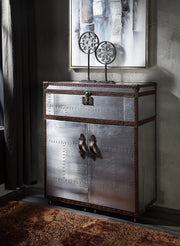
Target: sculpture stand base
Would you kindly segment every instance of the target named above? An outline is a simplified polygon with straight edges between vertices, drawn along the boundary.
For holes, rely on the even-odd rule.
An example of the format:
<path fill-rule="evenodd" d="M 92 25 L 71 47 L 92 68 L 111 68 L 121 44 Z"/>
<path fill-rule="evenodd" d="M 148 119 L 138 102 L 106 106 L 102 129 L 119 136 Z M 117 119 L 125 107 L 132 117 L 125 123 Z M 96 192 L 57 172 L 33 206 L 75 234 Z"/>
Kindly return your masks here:
<path fill-rule="evenodd" d="M 90 83 L 103 84 L 114 84 L 117 82 L 111 81 L 104 81 L 106 80 L 102 81 L 90 80 L 81 80 L 81 82 L 86 83 Z"/>
<path fill-rule="evenodd" d="M 81 82 L 86 83 L 97 83 L 97 81 L 95 80 L 81 80 Z"/>
<path fill-rule="evenodd" d="M 117 82 L 111 81 L 98 81 L 98 83 L 109 84 L 115 84 Z"/>

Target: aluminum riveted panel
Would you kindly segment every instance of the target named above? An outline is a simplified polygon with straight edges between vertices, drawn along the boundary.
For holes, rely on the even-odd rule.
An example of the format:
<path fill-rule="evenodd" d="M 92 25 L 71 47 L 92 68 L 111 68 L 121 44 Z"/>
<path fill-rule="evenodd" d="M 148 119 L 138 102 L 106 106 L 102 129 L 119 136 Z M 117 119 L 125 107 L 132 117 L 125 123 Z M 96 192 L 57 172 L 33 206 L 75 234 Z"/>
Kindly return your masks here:
<path fill-rule="evenodd" d="M 46 138 L 46 161 L 47 175 L 46 179 L 47 191 L 47 196 L 61 197 L 64 198 L 86 202 L 88 197 L 87 167 L 87 163 L 81 158 L 78 147 L 79 139 L 80 135 L 83 131 L 86 136 L 86 124 L 82 123 L 70 122 L 59 121 L 53 120 L 46 120 L 47 137 Z"/>
<path fill-rule="evenodd" d="M 140 92 L 150 91 L 154 91 L 156 89 L 153 87 L 142 87 L 144 88 L 140 88 L 139 92 L 142 93 Z"/>
<path fill-rule="evenodd" d="M 90 118 L 99 119 L 104 119 L 124 121 L 134 121 L 134 98 L 119 97 L 97 96 L 92 96 L 94 102 L 92 106 L 82 104 L 82 99 L 83 95 L 56 94 L 46 94 L 46 114 L 49 115 L 63 116 L 78 117 Z"/>
<path fill-rule="evenodd" d="M 48 85 L 46 89 L 49 90 L 65 90 L 74 91 L 78 90 L 89 91 L 99 91 L 116 92 L 121 92 L 130 93 L 134 93 L 134 89 L 132 88 L 127 88 L 119 87 L 121 88 L 116 88 L 112 86 L 113 87 L 100 87 L 86 86 L 86 84 L 83 85 L 85 86 L 79 86 L 78 84 L 74 84 L 77 86 L 66 86 L 59 84 L 61 85 Z"/>
<path fill-rule="evenodd" d="M 153 116 L 155 116 L 155 108 L 156 110 L 155 101 L 155 94 L 153 95 L 151 95 L 139 97 L 138 109 L 139 111 L 139 119 L 137 120 L 143 120 L 149 118 Z"/>
<path fill-rule="evenodd" d="M 133 212 L 135 211 L 135 196 L 134 192 L 135 188 L 134 165 L 134 127 L 104 125 L 103 125 L 89 124 L 89 128 L 88 132 L 89 136 L 95 135 L 96 139 L 96 152 L 98 152 L 95 159 L 91 158 L 89 160 L 88 170 L 89 190 L 89 202 L 95 204 L 118 209 L 125 210 Z"/>
<path fill-rule="evenodd" d="M 154 199 L 154 198 L 156 194 L 155 180 L 156 176 L 155 153 L 155 121 L 152 121 L 148 123 L 141 126 L 139 126 L 138 135 L 138 140 L 139 150 L 138 148 L 139 163 L 138 167 L 139 171 L 139 208 L 141 209 L 147 204 Z"/>

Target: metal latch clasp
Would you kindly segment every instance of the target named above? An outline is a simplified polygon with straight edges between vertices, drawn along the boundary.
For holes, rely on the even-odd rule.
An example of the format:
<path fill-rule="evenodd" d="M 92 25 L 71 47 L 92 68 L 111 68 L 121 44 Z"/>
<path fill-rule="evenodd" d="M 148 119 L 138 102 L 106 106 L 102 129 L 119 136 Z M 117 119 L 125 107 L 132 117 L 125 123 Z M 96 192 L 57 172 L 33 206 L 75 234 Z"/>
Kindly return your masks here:
<path fill-rule="evenodd" d="M 94 102 L 93 97 L 91 97 L 92 93 L 88 91 L 86 91 L 85 90 L 84 95 L 82 98 L 82 104 L 84 105 L 88 105 L 93 106 Z"/>

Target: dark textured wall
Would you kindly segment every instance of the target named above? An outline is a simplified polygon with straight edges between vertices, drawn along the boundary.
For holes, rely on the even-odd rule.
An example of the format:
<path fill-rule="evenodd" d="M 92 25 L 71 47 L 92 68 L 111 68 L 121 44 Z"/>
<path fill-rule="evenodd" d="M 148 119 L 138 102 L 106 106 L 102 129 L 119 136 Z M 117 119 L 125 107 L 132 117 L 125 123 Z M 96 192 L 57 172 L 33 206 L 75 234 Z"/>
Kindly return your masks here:
<path fill-rule="evenodd" d="M 5 175 L 4 168 L 4 130 L 2 130 L 1 126 L 0 129 L 0 184 L 3 184 L 4 182 Z"/>
<path fill-rule="evenodd" d="M 0 70 L 0 125 L 1 127 L 4 123 L 3 118 L 4 102 L 4 96 L 3 89 L 4 91 L 3 84 L 2 74 Z"/>
<path fill-rule="evenodd" d="M 150 65 L 148 69 L 122 70 L 113 71 L 109 73 L 109 79 L 121 82 L 157 81 L 158 85 L 158 122 L 157 126 L 158 140 L 158 200 L 157 204 L 171 208 L 180 209 L 180 200 L 179 179 L 180 167 L 179 163 L 180 157 L 180 77 L 179 69 L 180 65 L 180 20 L 179 16 L 180 0 L 150 0 L 149 19 L 150 17 L 149 28 L 149 55 Z M 36 121 L 37 119 L 37 164 L 39 167 L 39 181 L 43 184 L 43 134 L 42 95 L 42 80 L 59 81 L 72 79 L 77 80 L 86 78 L 87 74 L 83 71 L 68 71 L 69 52 L 68 50 L 69 28 L 69 9 L 68 0 L 38 0 L 35 1 L 36 13 L 37 43 L 37 55 L 38 59 L 37 64 L 38 77 L 37 86 L 38 95 Z M 92 72 L 91 78 L 98 80 L 104 79 L 104 75 L 102 71 Z"/>

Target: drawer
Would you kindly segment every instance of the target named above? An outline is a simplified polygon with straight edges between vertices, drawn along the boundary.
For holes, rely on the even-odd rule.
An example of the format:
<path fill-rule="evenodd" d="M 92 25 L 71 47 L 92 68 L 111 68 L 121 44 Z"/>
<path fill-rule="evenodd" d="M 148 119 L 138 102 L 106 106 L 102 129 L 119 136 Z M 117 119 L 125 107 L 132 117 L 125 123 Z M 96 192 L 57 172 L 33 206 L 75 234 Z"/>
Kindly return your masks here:
<path fill-rule="evenodd" d="M 121 121 L 135 121 L 134 108 L 134 98 L 132 97 L 114 96 L 116 95 L 110 96 L 98 95 L 92 92 L 93 105 L 83 105 L 82 100 L 83 95 L 71 94 L 66 94 L 46 93 L 46 115 L 59 116 L 76 117 L 96 119 L 101 119 Z"/>

